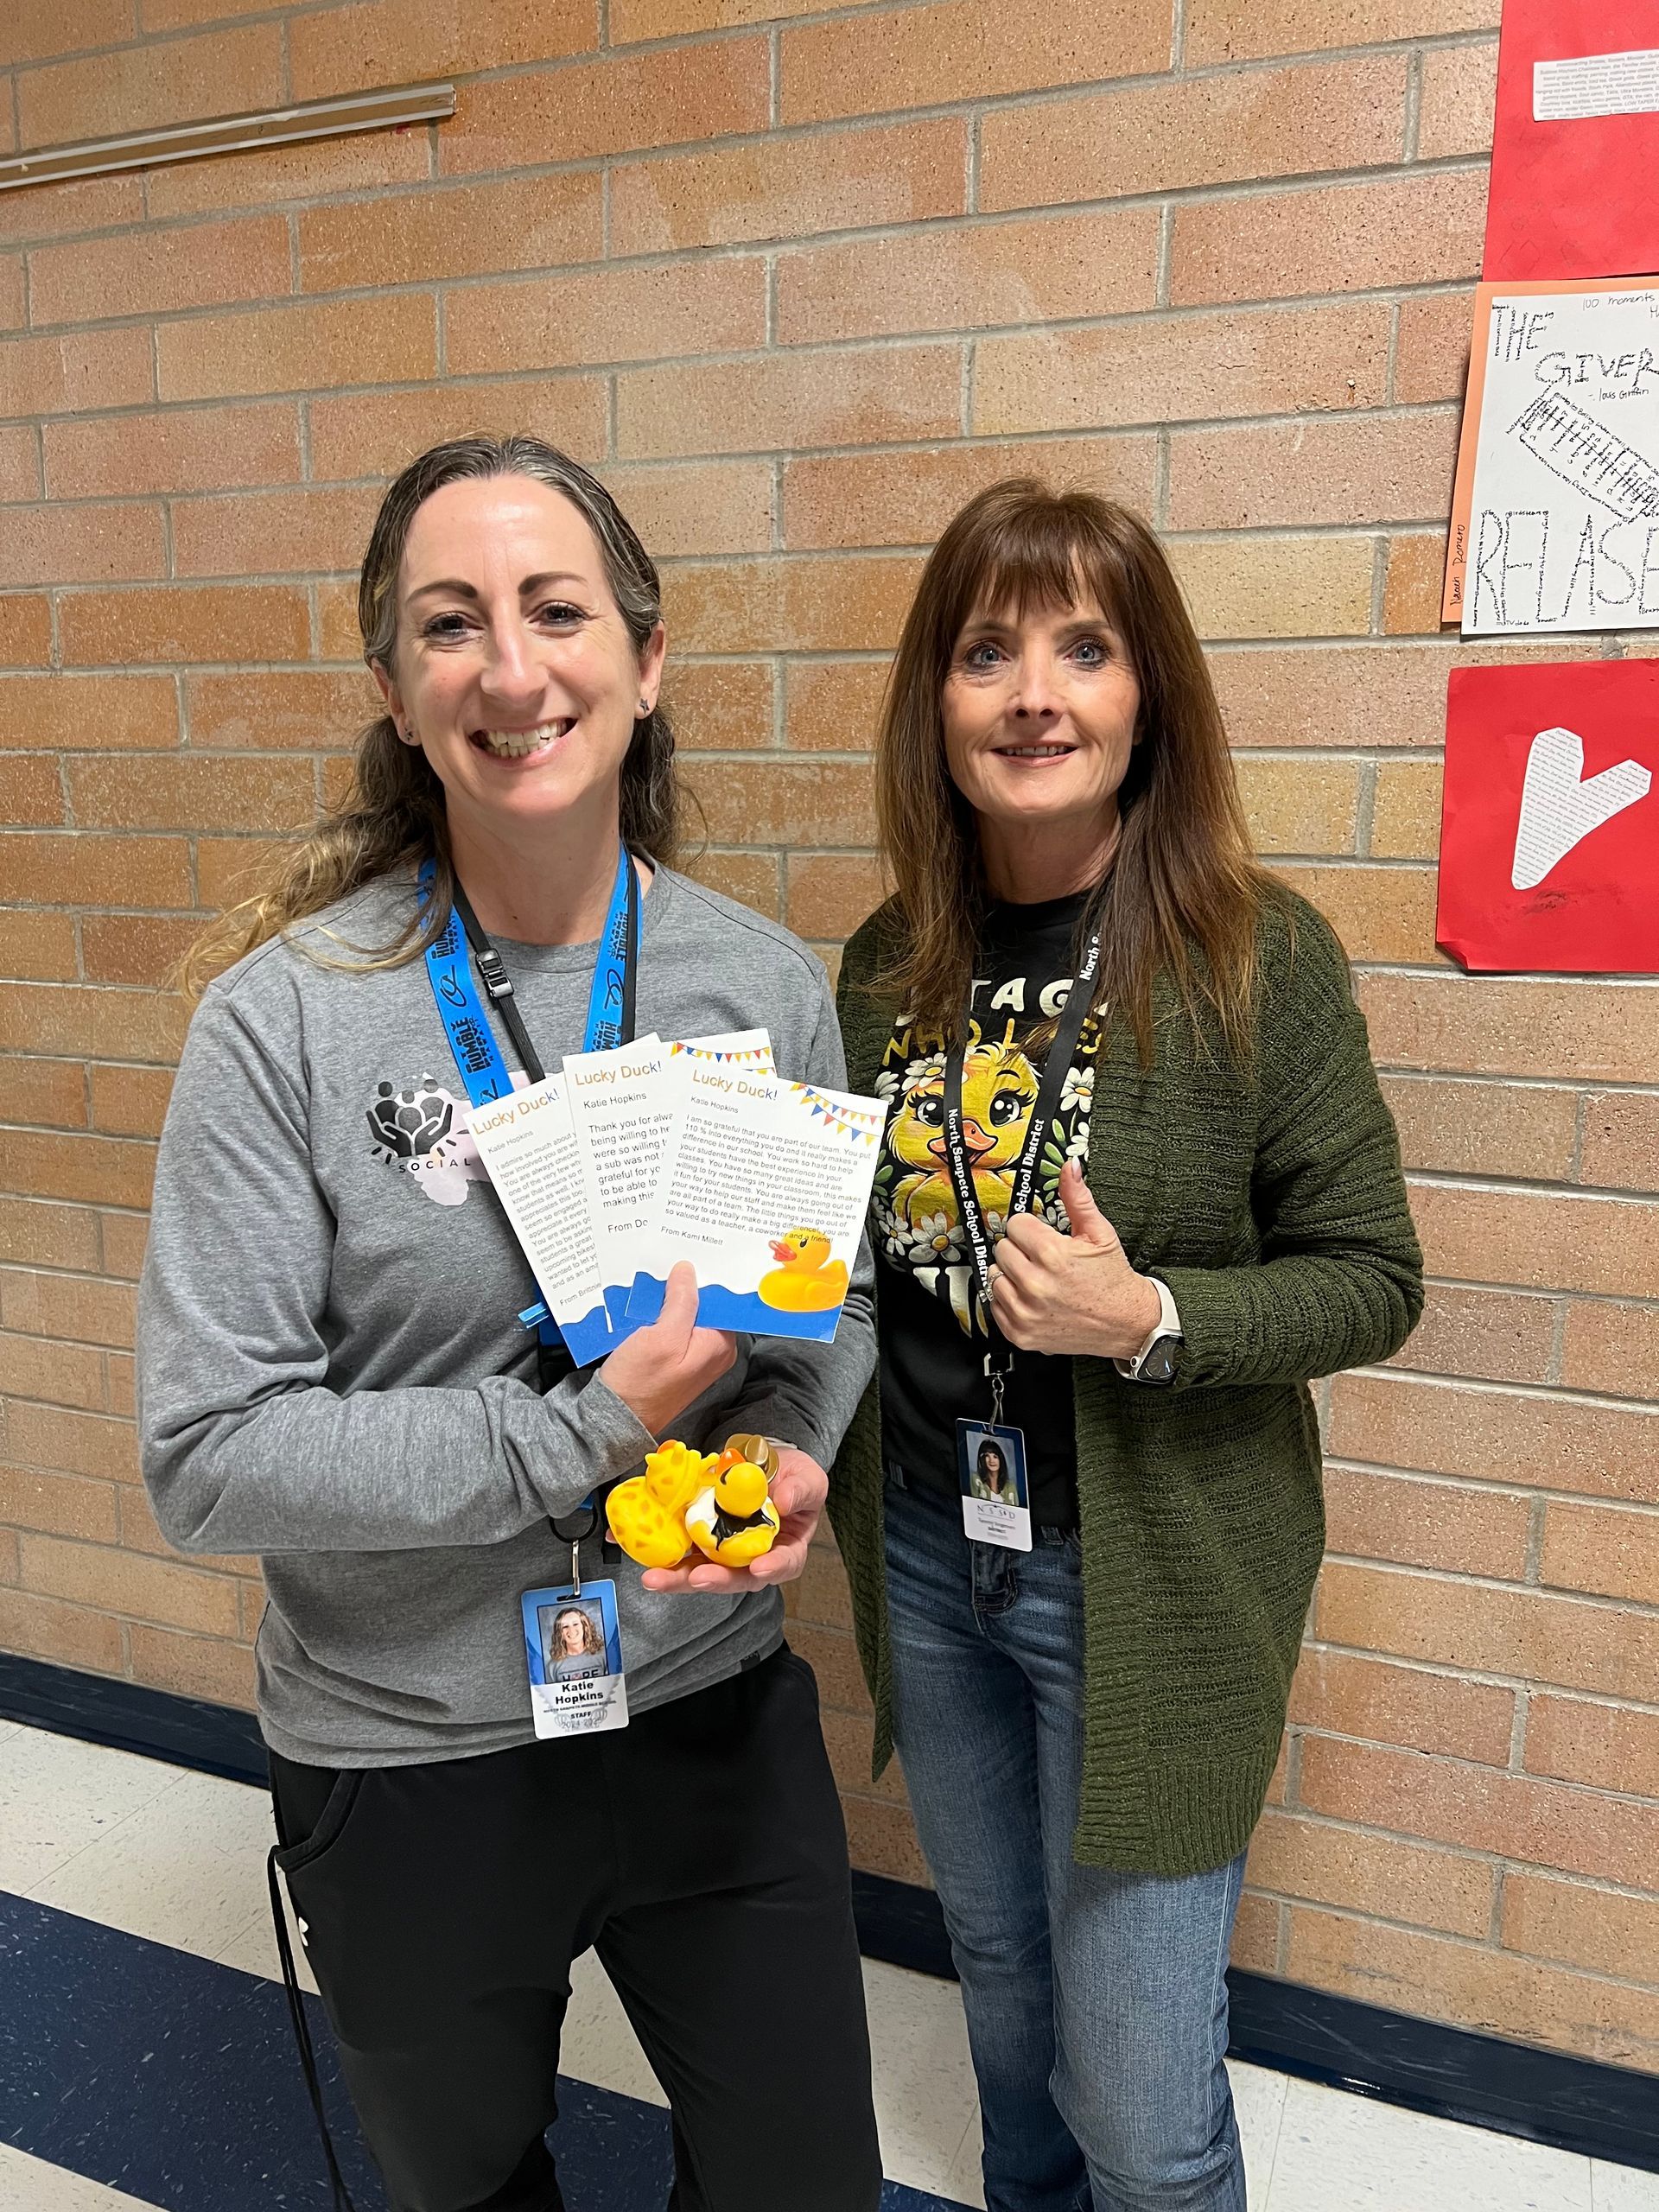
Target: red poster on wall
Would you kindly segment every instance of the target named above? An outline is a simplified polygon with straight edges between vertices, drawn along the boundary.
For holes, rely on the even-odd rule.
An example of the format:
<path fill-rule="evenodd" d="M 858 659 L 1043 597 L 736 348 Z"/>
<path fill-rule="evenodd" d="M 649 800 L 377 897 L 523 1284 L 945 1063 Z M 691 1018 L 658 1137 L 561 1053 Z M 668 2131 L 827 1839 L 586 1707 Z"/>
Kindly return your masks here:
<path fill-rule="evenodd" d="M 1490 204 L 1483 275 L 1491 281 L 1568 279 L 1659 271 L 1659 0 L 1503 0 Z"/>
<path fill-rule="evenodd" d="M 1439 944 L 1470 970 L 1629 974 L 1659 973 L 1659 660 L 1458 669 L 1450 678 L 1437 925 Z"/>

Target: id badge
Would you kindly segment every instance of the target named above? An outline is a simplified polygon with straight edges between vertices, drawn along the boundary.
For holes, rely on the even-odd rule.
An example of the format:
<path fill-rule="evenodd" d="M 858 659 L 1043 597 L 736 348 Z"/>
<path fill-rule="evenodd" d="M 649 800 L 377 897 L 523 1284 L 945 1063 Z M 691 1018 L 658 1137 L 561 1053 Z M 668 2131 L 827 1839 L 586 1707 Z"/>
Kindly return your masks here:
<path fill-rule="evenodd" d="M 1020 1429 L 988 1421 L 958 1418 L 956 1425 L 964 1530 L 971 1541 L 1026 1552 L 1032 1548 L 1031 1521 L 1024 1434 Z"/>
<path fill-rule="evenodd" d="M 607 1580 L 527 1591 L 521 1601 L 532 1718 L 537 1737 L 542 1739 L 585 1735 L 626 1726 L 628 1713 L 613 1581 Z"/>

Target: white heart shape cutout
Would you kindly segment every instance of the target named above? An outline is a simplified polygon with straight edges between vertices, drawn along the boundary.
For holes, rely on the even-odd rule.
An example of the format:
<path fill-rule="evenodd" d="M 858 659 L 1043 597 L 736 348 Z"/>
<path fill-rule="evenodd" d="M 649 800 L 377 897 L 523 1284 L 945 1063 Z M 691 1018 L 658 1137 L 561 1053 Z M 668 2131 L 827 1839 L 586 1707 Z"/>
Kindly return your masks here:
<path fill-rule="evenodd" d="M 1516 890 L 1534 888 L 1590 833 L 1647 795 L 1653 781 L 1649 769 L 1628 758 L 1586 780 L 1583 779 L 1583 742 L 1577 734 L 1560 727 L 1537 733 L 1529 751 L 1517 824 L 1511 881 Z"/>

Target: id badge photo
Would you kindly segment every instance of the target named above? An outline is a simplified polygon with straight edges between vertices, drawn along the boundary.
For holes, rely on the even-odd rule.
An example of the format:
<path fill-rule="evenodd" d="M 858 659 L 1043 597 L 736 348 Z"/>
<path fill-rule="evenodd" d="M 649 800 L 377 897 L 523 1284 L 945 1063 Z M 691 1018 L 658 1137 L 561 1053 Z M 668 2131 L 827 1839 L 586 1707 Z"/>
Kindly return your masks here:
<path fill-rule="evenodd" d="M 627 1726 L 628 1711 L 613 1581 L 602 1580 L 529 1591 L 521 1600 L 532 1718 L 537 1737 L 543 1739 L 590 1734 Z"/>
<path fill-rule="evenodd" d="M 964 1530 L 970 1540 L 1025 1552 L 1032 1549 L 1031 1520 L 1025 1441 L 1021 1430 L 986 1421 L 958 1419 L 956 1424 Z"/>

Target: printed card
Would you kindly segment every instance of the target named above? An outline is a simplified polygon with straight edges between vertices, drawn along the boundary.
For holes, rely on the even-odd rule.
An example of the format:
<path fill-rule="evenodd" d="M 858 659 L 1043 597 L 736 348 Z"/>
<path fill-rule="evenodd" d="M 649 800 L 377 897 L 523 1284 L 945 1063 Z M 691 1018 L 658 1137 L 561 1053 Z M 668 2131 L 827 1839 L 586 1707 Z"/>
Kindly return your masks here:
<path fill-rule="evenodd" d="M 532 1269 L 541 1293 L 578 1365 L 606 1357 L 614 1342 L 606 1310 L 582 1166 L 568 1104 L 565 1078 L 556 1075 L 493 1104 L 472 1109 L 471 1135 Z"/>

